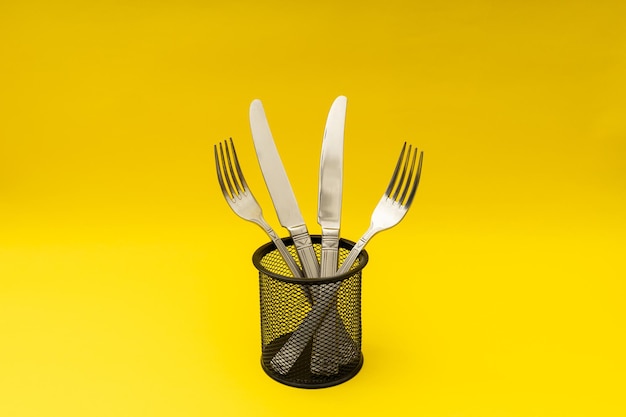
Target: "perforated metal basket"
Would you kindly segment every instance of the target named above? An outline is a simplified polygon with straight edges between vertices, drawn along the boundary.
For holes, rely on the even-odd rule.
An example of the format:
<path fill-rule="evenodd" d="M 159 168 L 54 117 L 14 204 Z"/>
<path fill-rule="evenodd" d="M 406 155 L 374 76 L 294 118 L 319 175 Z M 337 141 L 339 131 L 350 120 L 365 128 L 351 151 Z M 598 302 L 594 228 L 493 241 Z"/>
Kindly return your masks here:
<path fill-rule="evenodd" d="M 294 278 L 272 242 L 257 248 L 253 256 L 253 263 L 259 272 L 262 351 L 262 367 L 269 376 L 282 383 L 301 388 L 319 388 L 332 386 L 347 381 L 358 373 L 364 363 L 361 351 L 361 285 L 362 271 L 368 261 L 367 251 L 362 251 L 349 272 L 339 276 L 328 278 Z M 295 340 L 299 335 L 294 333 L 309 316 L 315 313 L 312 309 L 316 295 L 330 290 L 334 295 L 332 304 L 323 313 L 323 323 L 310 338 Z M 355 243 L 341 238 L 339 253 L 339 267 Z M 294 342 L 304 348 L 296 355 L 285 352 L 284 344 Z M 319 259 L 321 248 L 321 237 L 314 235 L 312 241 Z M 291 238 L 283 238 L 284 243 L 297 260 L 296 251 Z"/>

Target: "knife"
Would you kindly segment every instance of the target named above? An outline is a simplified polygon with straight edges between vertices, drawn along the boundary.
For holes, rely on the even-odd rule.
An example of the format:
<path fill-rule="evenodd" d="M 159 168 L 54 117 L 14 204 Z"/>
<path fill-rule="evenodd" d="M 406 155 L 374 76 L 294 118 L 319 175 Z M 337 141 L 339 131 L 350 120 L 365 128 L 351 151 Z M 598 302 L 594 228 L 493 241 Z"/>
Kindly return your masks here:
<path fill-rule="evenodd" d="M 319 176 L 318 222 L 322 230 L 321 263 L 321 277 L 329 277 L 336 274 L 338 261 L 339 235 L 342 200 L 343 163 L 343 146 L 347 97 L 339 96 L 334 100 L 328 115 L 322 146 Z"/>
<path fill-rule="evenodd" d="M 318 222 L 322 229 L 321 252 L 321 277 L 329 277 L 335 275 L 337 270 L 342 199 L 343 165 L 343 147 L 347 98 L 339 95 L 332 104 L 328 116 L 324 133 L 320 162 L 318 204 Z M 335 306 L 325 316 L 321 325 L 313 338 L 311 361 L 311 373 L 319 375 L 333 375 L 337 373 L 340 364 L 348 363 L 356 349 L 352 340 L 345 330 L 343 324 Z M 321 299 L 332 297 L 332 292 L 328 285 L 321 285 L 313 290 L 313 299 L 317 301 Z"/>
<path fill-rule="evenodd" d="M 264 179 L 281 225 L 289 230 L 306 276 L 310 278 L 319 277 L 320 268 L 314 248 L 307 228 L 298 206 L 297 202 L 275 144 L 268 124 L 263 106 L 260 100 L 254 99 L 250 106 L 250 124 L 257 157 Z"/>

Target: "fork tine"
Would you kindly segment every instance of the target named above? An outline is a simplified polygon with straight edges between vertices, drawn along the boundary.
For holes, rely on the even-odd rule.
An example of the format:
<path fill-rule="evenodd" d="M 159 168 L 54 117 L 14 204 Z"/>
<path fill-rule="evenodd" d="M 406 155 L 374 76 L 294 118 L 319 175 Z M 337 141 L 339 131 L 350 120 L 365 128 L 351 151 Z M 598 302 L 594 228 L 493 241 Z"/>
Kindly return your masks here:
<path fill-rule="evenodd" d="M 409 208 L 412 203 L 414 197 L 420 180 L 422 167 L 423 156 L 423 152 L 424 151 L 420 152 L 420 156 L 416 175 L 414 181 L 412 189 L 410 194 L 405 205 L 407 209 L 408 208 Z"/>
<path fill-rule="evenodd" d="M 409 189 L 413 176 L 415 165 L 417 152 L 417 148 L 414 148 L 412 156 L 412 160 L 410 169 L 404 189 L 404 190 L 399 200 L 398 201 L 400 205 L 404 201 Z M 407 158 L 407 162 L 410 157 L 410 153 Z"/>
<path fill-rule="evenodd" d="M 235 168 L 237 172 L 238 176 L 238 178 L 243 188 L 243 192 L 244 192 L 249 189 L 249 188 L 246 181 L 240 166 L 235 148 L 233 142 L 232 138 L 230 138 L 230 143 L 232 150 L 234 161 Z"/>
<path fill-rule="evenodd" d="M 406 141 L 403 145 L 401 153 L 395 168 L 390 182 L 386 191 L 385 192 L 385 197 L 389 197 L 393 189 L 393 187 L 396 181 L 398 172 L 402 162 L 406 146 Z"/>
<path fill-rule="evenodd" d="M 230 199 L 230 195 L 229 195 L 224 183 L 224 181 L 221 170 L 220 165 L 219 157 L 218 156 L 217 145 L 214 145 L 214 150 L 215 162 L 218 180 L 220 186 L 225 198 Z"/>
<path fill-rule="evenodd" d="M 224 141 L 224 145 L 226 153 L 226 156 L 229 168 L 230 175 L 233 185 L 237 192 L 237 194 L 243 193 L 243 190 L 238 181 L 233 168 L 232 159 L 230 153 L 229 146 L 227 141 Z M 232 142 L 231 140 L 231 144 L 232 146 Z"/>
<path fill-rule="evenodd" d="M 402 186 L 407 170 L 409 160 L 411 155 L 412 147 L 410 144 L 409 146 L 404 165 L 400 178 L 397 182 L 396 186 L 396 190 L 393 196 L 393 200 L 396 201 L 399 194 L 402 188 Z"/>
<path fill-rule="evenodd" d="M 228 173 L 225 161 L 223 147 L 221 142 L 220 144 L 220 154 L 222 166 L 223 176 L 225 177 L 228 188 L 233 199 L 237 196 L 237 194 L 231 183 Z"/>

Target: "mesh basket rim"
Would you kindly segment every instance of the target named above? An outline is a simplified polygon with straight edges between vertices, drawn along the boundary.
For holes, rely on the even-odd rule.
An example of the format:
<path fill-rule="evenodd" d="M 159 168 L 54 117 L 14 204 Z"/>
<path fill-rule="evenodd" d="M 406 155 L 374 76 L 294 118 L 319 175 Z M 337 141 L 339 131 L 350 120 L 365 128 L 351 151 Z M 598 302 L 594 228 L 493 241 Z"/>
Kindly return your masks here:
<path fill-rule="evenodd" d="M 367 265 L 369 258 L 367 251 L 363 249 L 357 258 L 359 265 L 343 274 L 324 278 L 300 278 L 284 276 L 270 271 L 261 265 L 261 259 L 276 248 L 275 244 L 271 241 L 259 247 L 253 254 L 252 259 L 253 264 L 258 271 L 266 275 L 278 280 L 289 283 L 309 285 L 317 285 L 340 281 L 347 279 L 355 275 L 360 273 L 363 268 Z M 341 237 L 339 243 L 340 248 L 350 250 L 355 244 L 355 242 Z M 321 244 L 321 235 L 311 235 L 311 239 L 313 243 Z M 280 239 L 288 246 L 293 245 L 293 239 L 290 237 L 285 237 Z"/>

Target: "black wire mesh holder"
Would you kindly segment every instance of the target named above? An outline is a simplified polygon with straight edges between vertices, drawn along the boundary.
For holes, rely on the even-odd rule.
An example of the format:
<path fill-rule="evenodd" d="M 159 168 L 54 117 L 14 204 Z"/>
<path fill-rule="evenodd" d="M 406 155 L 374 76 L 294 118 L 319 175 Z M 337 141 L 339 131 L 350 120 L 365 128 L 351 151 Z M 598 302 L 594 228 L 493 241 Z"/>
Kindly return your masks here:
<path fill-rule="evenodd" d="M 253 263 L 259 272 L 261 327 L 261 365 L 266 374 L 275 380 L 284 384 L 301 388 L 322 388 L 337 385 L 354 377 L 361 369 L 363 362 L 361 347 L 362 330 L 361 321 L 361 285 L 362 271 L 368 261 L 368 255 L 365 249 L 361 252 L 350 271 L 338 276 L 326 278 L 294 278 L 274 244 L 270 242 L 257 249 L 253 255 Z M 287 372 L 277 370 L 272 364 L 272 360 L 302 322 L 312 308 L 310 296 L 329 285 L 334 289 L 338 287 L 332 308 L 337 316 L 337 327 L 331 336 L 326 332 L 316 333 Z M 339 359 L 333 372 L 319 373 L 311 361 L 321 355 Z M 355 243 L 345 239 L 340 239 L 339 252 L 339 267 L 345 259 Z M 321 248 L 321 235 L 311 235 L 313 245 L 319 260 Z M 298 260 L 292 238 L 287 237 L 282 239 L 292 255 Z"/>

